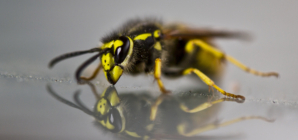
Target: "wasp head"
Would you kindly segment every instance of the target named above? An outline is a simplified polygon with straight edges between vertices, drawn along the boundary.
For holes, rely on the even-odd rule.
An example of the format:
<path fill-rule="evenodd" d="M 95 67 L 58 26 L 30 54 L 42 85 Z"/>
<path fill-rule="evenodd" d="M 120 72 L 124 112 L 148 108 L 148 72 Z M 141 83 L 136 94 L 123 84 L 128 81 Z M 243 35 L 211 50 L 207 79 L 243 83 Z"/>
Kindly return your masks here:
<path fill-rule="evenodd" d="M 123 72 L 124 67 L 126 66 L 132 54 L 133 46 L 133 42 L 131 38 L 126 36 L 121 36 L 117 39 L 104 44 L 102 47 L 103 49 L 108 48 L 111 50 L 101 56 L 101 61 L 104 71 L 105 76 L 108 81 L 113 85 L 117 83 Z"/>
<path fill-rule="evenodd" d="M 106 128 L 113 132 L 117 133 L 118 132 L 123 131 L 125 126 L 125 119 L 122 113 L 123 113 L 122 109 L 120 105 L 120 99 L 116 90 L 113 86 L 111 86 L 105 90 L 96 104 L 94 110 L 97 121 Z"/>

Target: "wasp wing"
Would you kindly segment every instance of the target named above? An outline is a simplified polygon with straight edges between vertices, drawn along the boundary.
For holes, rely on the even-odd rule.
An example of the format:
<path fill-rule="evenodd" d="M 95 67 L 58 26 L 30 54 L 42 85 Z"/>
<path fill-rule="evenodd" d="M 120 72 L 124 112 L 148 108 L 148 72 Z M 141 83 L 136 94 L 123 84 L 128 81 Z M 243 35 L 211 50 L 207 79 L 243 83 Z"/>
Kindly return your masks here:
<path fill-rule="evenodd" d="M 170 29 L 165 29 L 164 34 L 164 38 L 167 39 L 178 39 L 176 38 L 183 39 L 196 39 L 201 38 L 205 39 L 218 38 L 232 38 L 244 40 L 251 40 L 251 36 L 246 32 L 236 31 L 218 30 L 205 28 L 205 29 L 184 28 L 180 29 L 168 28 Z"/>

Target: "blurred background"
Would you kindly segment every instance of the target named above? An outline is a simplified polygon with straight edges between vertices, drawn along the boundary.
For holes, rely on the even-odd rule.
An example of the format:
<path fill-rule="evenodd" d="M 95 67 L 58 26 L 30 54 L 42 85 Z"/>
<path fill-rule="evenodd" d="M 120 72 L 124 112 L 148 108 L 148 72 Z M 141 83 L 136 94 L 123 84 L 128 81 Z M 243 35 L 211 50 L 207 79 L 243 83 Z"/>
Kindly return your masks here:
<path fill-rule="evenodd" d="M 77 67 L 90 56 L 83 56 L 64 61 L 51 70 L 47 68 L 48 62 L 58 55 L 68 52 L 96 47 L 100 38 L 106 35 L 129 19 L 136 17 L 152 16 L 163 19 L 164 23 L 179 21 L 195 27 L 210 27 L 216 29 L 223 29 L 235 31 L 246 31 L 252 34 L 254 40 L 250 41 L 221 40 L 217 41 L 218 45 L 226 53 L 231 55 L 252 68 L 262 71 L 275 71 L 281 74 L 279 78 L 270 77 L 264 78 L 251 75 L 244 72 L 229 63 L 222 84 L 223 89 L 243 95 L 248 99 L 242 104 L 226 103 L 221 111 L 220 118 L 228 120 L 242 116 L 260 115 L 276 119 L 274 123 L 269 123 L 257 120 L 252 120 L 239 123 L 201 134 L 205 136 L 241 135 L 241 139 L 297 139 L 298 135 L 294 132 L 298 127 L 297 110 L 298 106 L 297 65 L 298 27 L 297 11 L 298 1 L 283 0 L 235 1 L 231 0 L 223 1 L 147 1 L 99 1 L 93 0 L 83 1 L 77 0 L 53 1 L 21 0 L 0 0 L 0 6 L 0 125 L 0 139 L 106 139 L 112 137 L 110 132 L 101 131 L 92 124 L 93 118 L 77 110 L 64 105 L 51 97 L 46 90 L 45 86 L 49 83 L 66 98 L 71 99 L 72 94 L 77 88 L 84 92 L 82 99 L 90 106 L 94 106 L 95 100 L 90 94 L 90 89 L 86 86 L 77 86 L 73 79 L 73 75 Z M 141 89 L 143 84 L 157 88 L 151 76 L 142 76 L 134 78 L 124 75 L 116 86 L 118 91 Z M 98 80 L 104 77 L 100 75 L 97 82 L 102 92 L 109 84 L 104 80 Z M 126 84 L 128 79 L 136 84 Z M 172 86 L 166 80 L 165 85 Z"/>

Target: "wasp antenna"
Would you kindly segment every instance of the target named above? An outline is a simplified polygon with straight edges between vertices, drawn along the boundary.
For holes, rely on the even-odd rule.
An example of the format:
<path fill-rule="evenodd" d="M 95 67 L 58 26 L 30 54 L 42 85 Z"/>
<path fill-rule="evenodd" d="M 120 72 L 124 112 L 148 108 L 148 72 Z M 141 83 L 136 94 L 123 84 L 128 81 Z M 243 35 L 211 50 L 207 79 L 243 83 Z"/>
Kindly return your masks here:
<path fill-rule="evenodd" d="M 250 41 L 252 40 L 252 36 L 248 33 L 247 32 L 235 31 L 223 31 L 225 30 L 220 31 L 204 30 L 181 31 L 177 30 L 174 30 L 170 32 L 164 34 L 164 38 L 167 39 L 171 39 L 183 38 L 188 39 L 205 38 L 234 38 L 246 41 Z"/>
<path fill-rule="evenodd" d="M 94 112 L 93 112 L 84 105 L 83 104 L 80 100 L 79 98 L 79 94 L 81 93 L 77 92 L 76 92 L 73 97 L 76 103 L 79 105 L 81 110 L 87 114 L 92 116 L 96 116 L 94 114 Z"/>
<path fill-rule="evenodd" d="M 67 100 L 60 96 L 52 89 L 51 85 L 48 84 L 46 88 L 47 88 L 48 92 L 55 98 L 59 101 L 60 101 L 65 104 L 71 107 L 76 108 L 84 112 L 89 115 L 94 116 L 94 113 L 88 109 L 83 105 L 82 104 L 78 98 L 79 98 L 80 91 L 79 90 L 75 91 L 74 95 L 73 96 L 74 100 L 75 99 L 76 104 L 72 102 Z"/>
<path fill-rule="evenodd" d="M 88 53 L 99 52 L 103 49 L 97 48 L 93 48 L 93 49 L 81 51 L 73 52 L 65 54 L 62 55 L 55 58 L 51 61 L 50 62 L 48 66 L 50 68 L 51 68 L 57 63 L 62 60 L 73 57 Z"/>
<path fill-rule="evenodd" d="M 239 31 L 241 32 L 235 32 L 229 35 L 227 33 L 226 37 L 229 38 L 235 38 L 239 39 L 243 41 L 252 41 L 253 40 L 253 36 L 249 33 L 247 32 L 243 32 Z"/>
<path fill-rule="evenodd" d="M 47 87 L 46 86 L 48 92 L 55 98 L 59 101 L 61 101 L 62 103 L 66 103 L 65 104 L 78 109 L 82 110 L 79 106 L 67 100 L 60 96 L 52 89 L 51 85 L 48 84 Z M 76 91 L 76 93 L 78 92 L 80 91 Z"/>
<path fill-rule="evenodd" d="M 75 76 L 78 83 L 83 83 L 82 79 L 80 78 L 81 74 L 82 71 L 90 64 L 94 61 L 101 55 L 104 53 L 105 53 L 111 49 L 107 48 L 103 50 L 102 50 L 97 54 L 90 58 L 81 65 L 77 70 Z"/>

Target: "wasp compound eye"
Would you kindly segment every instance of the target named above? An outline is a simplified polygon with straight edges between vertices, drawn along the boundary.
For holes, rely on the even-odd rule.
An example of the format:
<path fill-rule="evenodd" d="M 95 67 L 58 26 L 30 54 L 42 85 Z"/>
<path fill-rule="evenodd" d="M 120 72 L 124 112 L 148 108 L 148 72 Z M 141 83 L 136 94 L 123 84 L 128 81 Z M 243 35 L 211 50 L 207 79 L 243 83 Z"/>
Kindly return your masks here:
<path fill-rule="evenodd" d="M 121 131 L 122 127 L 122 122 L 120 114 L 116 108 L 112 108 L 111 111 L 110 115 L 109 116 L 109 123 L 114 126 L 114 129 L 110 131 L 115 132 L 116 132 L 116 133 L 120 131 Z"/>
<path fill-rule="evenodd" d="M 114 58 L 115 63 L 118 64 L 122 63 L 125 59 L 129 51 L 131 43 L 130 45 L 130 41 L 128 37 L 122 36 L 120 37 L 118 37 L 120 38 L 116 40 L 114 44 L 114 47 L 116 47 Z"/>

